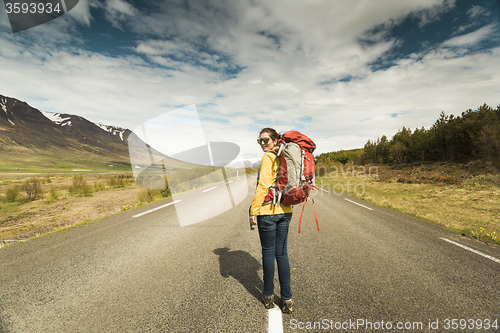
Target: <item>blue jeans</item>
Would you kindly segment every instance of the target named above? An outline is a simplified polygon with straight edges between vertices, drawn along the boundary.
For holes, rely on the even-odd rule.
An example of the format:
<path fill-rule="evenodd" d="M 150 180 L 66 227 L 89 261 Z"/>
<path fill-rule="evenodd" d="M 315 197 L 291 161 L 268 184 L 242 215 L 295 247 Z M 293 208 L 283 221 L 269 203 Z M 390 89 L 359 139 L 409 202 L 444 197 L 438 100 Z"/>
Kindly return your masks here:
<path fill-rule="evenodd" d="M 269 297 L 274 295 L 274 275 L 275 265 L 274 261 L 276 257 L 278 269 L 278 273 L 280 284 L 281 297 L 284 301 L 292 298 L 290 283 L 290 268 L 287 250 L 287 240 L 289 225 L 292 217 L 292 213 L 284 213 L 286 214 L 268 215 L 263 215 L 257 216 L 258 227 L 262 251 L 264 290 L 264 295 Z"/>

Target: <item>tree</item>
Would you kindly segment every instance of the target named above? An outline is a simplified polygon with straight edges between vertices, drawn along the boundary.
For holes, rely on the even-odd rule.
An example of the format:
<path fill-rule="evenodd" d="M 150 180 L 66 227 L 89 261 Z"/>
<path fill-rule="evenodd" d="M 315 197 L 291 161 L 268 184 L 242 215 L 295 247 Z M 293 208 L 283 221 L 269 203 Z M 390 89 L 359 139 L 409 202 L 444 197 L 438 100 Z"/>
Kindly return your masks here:
<path fill-rule="evenodd" d="M 485 159 L 500 167 L 500 121 L 487 125 L 483 128 L 481 140 L 482 144 L 482 149 Z"/>
<path fill-rule="evenodd" d="M 408 154 L 408 159 L 410 162 L 421 161 L 425 161 L 426 157 L 429 158 L 430 142 L 431 136 L 429 132 L 422 127 L 421 129 L 416 129 L 411 136 L 409 141 Z"/>
<path fill-rule="evenodd" d="M 377 161 L 376 162 L 377 164 L 382 163 L 387 163 L 389 160 L 389 142 L 386 136 L 384 134 L 381 138 L 377 139 L 376 148 Z"/>
<path fill-rule="evenodd" d="M 395 161 L 396 160 L 401 165 L 406 163 L 406 157 L 408 149 L 404 144 L 398 141 L 396 141 L 391 148 L 391 153 Z"/>
<path fill-rule="evenodd" d="M 19 199 L 20 191 L 19 186 L 17 185 L 14 186 L 9 188 L 5 191 L 5 201 L 9 203 L 11 203 L 15 202 Z"/>
<path fill-rule="evenodd" d="M 42 192 L 41 183 L 38 178 L 34 177 L 29 179 L 25 181 L 24 185 L 24 189 L 27 195 L 28 199 L 28 200 L 33 201 L 35 200 L 42 195 Z"/>
<path fill-rule="evenodd" d="M 399 142 L 408 147 L 409 145 L 410 138 L 412 134 L 412 132 L 411 130 L 406 128 L 407 127 L 404 127 L 396 133 L 393 137 L 391 141 L 391 142 L 396 143 L 394 142 Z"/>
<path fill-rule="evenodd" d="M 377 157 L 376 144 L 370 140 L 368 140 L 364 147 L 364 162 L 369 164 L 370 163 L 376 163 Z"/>

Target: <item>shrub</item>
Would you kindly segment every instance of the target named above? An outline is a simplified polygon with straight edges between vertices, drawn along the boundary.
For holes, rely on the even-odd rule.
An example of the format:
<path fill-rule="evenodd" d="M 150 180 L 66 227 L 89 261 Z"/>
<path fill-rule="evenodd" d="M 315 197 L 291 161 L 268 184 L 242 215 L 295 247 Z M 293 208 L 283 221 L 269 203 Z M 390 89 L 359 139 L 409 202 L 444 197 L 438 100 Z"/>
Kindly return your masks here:
<path fill-rule="evenodd" d="M 145 203 L 154 201 L 158 199 L 162 199 L 171 196 L 171 193 L 169 189 L 145 189 L 138 193 L 138 195 L 137 200 L 142 203 Z"/>
<path fill-rule="evenodd" d="M 5 193 L 5 201 L 8 203 L 12 203 L 18 201 L 20 198 L 20 191 L 19 186 L 15 185 L 15 186 L 8 188 Z"/>
<path fill-rule="evenodd" d="M 101 191 L 105 190 L 105 186 L 101 183 L 99 183 L 96 181 L 95 180 L 93 188 L 94 192 Z"/>
<path fill-rule="evenodd" d="M 60 194 L 55 187 L 51 187 L 48 194 L 47 195 L 47 202 L 50 203 L 51 203 L 57 200 L 60 196 Z"/>
<path fill-rule="evenodd" d="M 154 196 L 153 193 L 154 190 L 149 189 L 145 189 L 140 192 L 139 192 L 137 200 L 142 203 L 145 203 L 153 201 Z"/>
<path fill-rule="evenodd" d="M 495 175 L 491 174 L 483 175 L 476 176 L 466 180 L 462 184 L 466 186 L 471 186 L 485 188 L 496 187 L 500 187 L 500 175 Z"/>
<path fill-rule="evenodd" d="M 120 175 L 120 177 L 114 176 L 109 176 L 107 182 L 107 186 L 118 188 L 122 188 L 125 187 L 125 182 L 123 178 L 123 175 Z"/>
<path fill-rule="evenodd" d="M 23 187 L 27 195 L 27 197 L 29 201 L 33 201 L 37 199 L 39 197 L 41 197 L 42 193 L 41 183 L 39 179 L 35 177 L 36 178 L 31 178 L 25 181 Z"/>
<path fill-rule="evenodd" d="M 84 175 L 75 175 L 73 178 L 72 182 L 72 186 L 69 187 L 69 193 L 73 195 L 79 195 L 88 196 L 92 195 L 92 190 L 91 186 L 89 186 L 83 176 Z"/>
<path fill-rule="evenodd" d="M 160 195 L 164 198 L 166 198 L 171 196 L 171 193 L 169 188 L 165 189 L 159 190 L 160 191 Z"/>

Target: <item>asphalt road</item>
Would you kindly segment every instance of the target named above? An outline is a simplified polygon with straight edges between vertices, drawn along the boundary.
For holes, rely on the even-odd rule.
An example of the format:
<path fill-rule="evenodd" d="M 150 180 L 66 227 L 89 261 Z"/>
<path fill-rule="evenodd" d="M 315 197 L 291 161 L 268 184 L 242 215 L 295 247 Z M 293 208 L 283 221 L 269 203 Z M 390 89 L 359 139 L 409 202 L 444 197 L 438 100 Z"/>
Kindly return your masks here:
<path fill-rule="evenodd" d="M 314 207 L 319 220 L 320 232 L 316 228 L 311 202 L 307 202 L 302 223 L 302 233 L 297 234 L 301 207 L 295 207 L 289 235 L 289 253 L 292 272 L 292 290 L 295 303 L 293 315 L 265 309 L 259 298 L 262 282 L 261 254 L 257 230 L 250 231 L 247 216 L 256 180 L 243 178 L 231 184 L 233 191 L 248 186 L 248 196 L 233 208 L 201 222 L 182 226 L 175 209 L 191 209 L 195 216 L 219 207 L 216 199 L 228 192 L 225 184 L 205 188 L 174 198 L 180 202 L 167 205 L 172 199 L 127 211 L 66 231 L 0 249 L 0 332 L 318 332 L 333 331 L 346 332 L 391 331 L 420 332 L 498 332 L 500 328 L 500 261 L 500 248 L 465 238 L 436 226 L 349 197 L 319 192 L 314 195 Z M 469 249 L 450 243 L 446 239 L 465 246 Z"/>

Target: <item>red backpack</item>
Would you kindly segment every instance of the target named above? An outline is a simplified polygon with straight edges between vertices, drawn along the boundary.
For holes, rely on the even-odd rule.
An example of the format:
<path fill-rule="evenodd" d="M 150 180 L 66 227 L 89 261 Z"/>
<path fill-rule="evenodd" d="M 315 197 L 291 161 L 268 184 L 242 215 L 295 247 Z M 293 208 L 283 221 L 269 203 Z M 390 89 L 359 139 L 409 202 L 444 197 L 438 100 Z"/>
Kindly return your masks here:
<path fill-rule="evenodd" d="M 299 222 L 299 232 L 300 234 L 302 216 L 307 199 L 310 195 L 311 189 L 317 188 L 314 183 L 315 165 L 314 158 L 312 154 L 317 145 L 308 137 L 297 131 L 288 131 L 282 135 L 278 144 L 279 148 L 278 152 L 271 150 L 280 157 L 280 166 L 277 176 L 277 183 L 271 187 L 264 200 L 264 204 L 271 203 L 279 205 L 281 203 L 287 205 L 295 205 L 304 202 L 301 215 Z M 319 226 L 315 211 L 314 210 L 318 232 Z"/>

